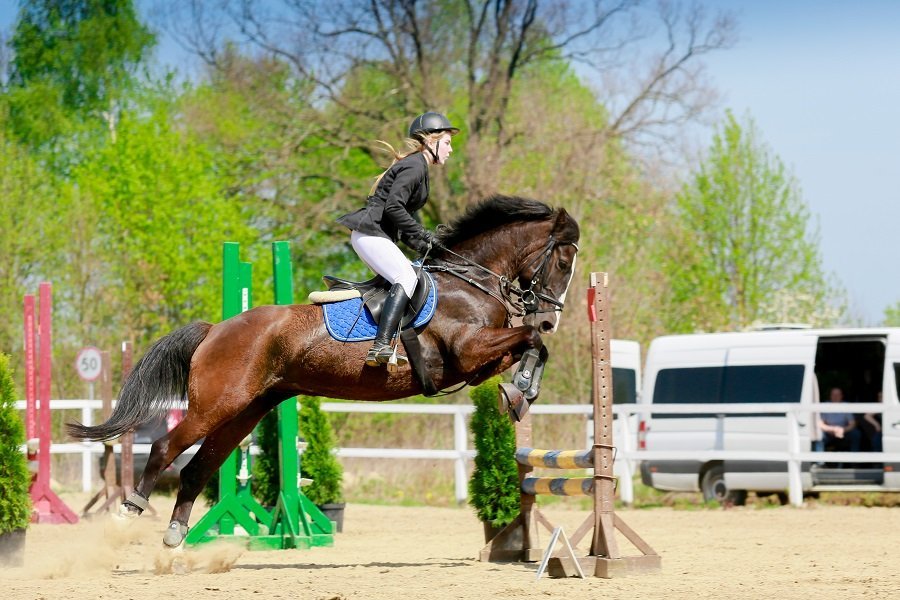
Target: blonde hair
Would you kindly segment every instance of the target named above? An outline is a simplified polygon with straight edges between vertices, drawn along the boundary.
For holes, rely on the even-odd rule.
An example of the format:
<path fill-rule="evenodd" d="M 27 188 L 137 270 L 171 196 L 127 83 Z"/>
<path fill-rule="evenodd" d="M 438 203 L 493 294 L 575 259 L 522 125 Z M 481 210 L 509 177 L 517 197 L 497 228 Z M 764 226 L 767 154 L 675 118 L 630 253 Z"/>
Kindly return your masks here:
<path fill-rule="evenodd" d="M 393 157 L 390 165 L 381 174 L 377 176 L 369 192 L 369 196 L 374 194 L 379 183 L 390 168 L 398 161 L 418 152 L 422 152 L 426 147 L 428 143 L 440 140 L 447 132 L 443 131 L 424 135 L 414 138 L 406 138 L 404 142 L 408 149 L 405 152 L 401 153 L 395 149 L 392 145 L 385 141 L 376 139 L 376 143 L 382 146 L 381 150 L 388 153 Z"/>

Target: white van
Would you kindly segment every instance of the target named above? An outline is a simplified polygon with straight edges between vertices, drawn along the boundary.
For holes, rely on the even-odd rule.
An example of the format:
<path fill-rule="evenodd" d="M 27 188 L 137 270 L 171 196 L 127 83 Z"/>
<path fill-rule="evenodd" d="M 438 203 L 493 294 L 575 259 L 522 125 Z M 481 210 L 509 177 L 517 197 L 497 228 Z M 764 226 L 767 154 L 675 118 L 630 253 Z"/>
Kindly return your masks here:
<path fill-rule="evenodd" d="M 746 332 L 665 336 L 654 340 L 648 351 L 641 402 L 655 405 L 685 403 L 814 403 L 828 400 L 831 388 L 842 388 L 846 402 L 884 402 L 882 447 L 885 452 L 900 452 L 900 404 L 897 399 L 900 376 L 900 328 L 877 328 L 818 330 L 797 328 Z M 788 422 L 783 414 L 756 413 L 726 416 L 713 414 L 691 415 L 646 414 L 640 424 L 638 447 L 650 451 L 711 450 L 787 451 L 788 447 Z M 788 487 L 788 468 L 784 462 L 736 460 L 732 461 L 644 460 L 641 465 L 642 482 L 660 490 L 702 491 L 705 498 L 742 504 L 748 491 L 783 494 Z M 820 462 L 802 464 L 801 480 L 804 493 L 839 490 L 900 491 L 900 464 L 849 464 L 828 462 L 827 447 Z M 800 451 L 812 451 L 821 434 L 814 413 L 798 413 Z M 877 442 L 863 414 L 853 415 L 861 431 L 859 451 L 873 451 Z"/>

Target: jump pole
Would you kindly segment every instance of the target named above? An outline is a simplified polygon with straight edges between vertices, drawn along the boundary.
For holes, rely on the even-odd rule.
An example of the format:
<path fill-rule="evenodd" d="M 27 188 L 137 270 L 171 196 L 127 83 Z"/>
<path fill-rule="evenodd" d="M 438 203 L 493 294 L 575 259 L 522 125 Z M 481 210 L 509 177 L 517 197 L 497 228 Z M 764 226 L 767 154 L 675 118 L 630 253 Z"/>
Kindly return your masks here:
<path fill-rule="evenodd" d="M 260 525 L 267 527 L 271 521 L 269 513 L 252 497 L 248 479 L 239 488 L 237 481 L 239 461 L 243 453 L 238 447 L 229 456 L 220 468 L 218 486 L 219 500 L 189 531 L 185 539 L 187 545 L 235 537 L 236 524 L 240 526 L 246 535 L 260 535 Z M 223 246 L 223 272 L 222 286 L 223 292 L 222 319 L 226 320 L 252 308 L 252 263 L 239 261 L 239 243 L 225 242 Z"/>
<path fill-rule="evenodd" d="M 249 460 L 249 453 L 236 449 L 219 471 L 219 502 L 187 533 L 186 542 L 192 544 L 226 538 L 235 538 L 235 523 L 240 524 L 246 533 L 250 549 L 282 549 L 332 545 L 335 526 L 299 489 L 298 418 L 296 397 L 281 403 L 278 407 L 279 457 L 280 472 L 278 501 L 271 515 L 250 495 L 249 480 L 236 489 L 239 459 Z M 251 284 L 252 264 L 239 262 L 239 244 L 226 241 L 223 250 L 223 320 L 250 309 L 252 303 Z M 294 303 L 289 242 L 279 241 L 272 244 L 275 304 L 288 305 Z"/>
<path fill-rule="evenodd" d="M 250 549 L 279 549 L 296 548 L 305 549 L 317 546 L 332 546 L 336 525 L 325 516 L 318 507 L 301 492 L 299 476 L 301 455 L 298 434 L 298 420 L 297 399 L 294 397 L 284 401 L 277 408 L 279 447 L 279 497 L 273 512 L 268 534 L 255 535 L 250 542 Z M 293 281 L 289 241 L 277 241 L 272 243 L 274 288 L 274 304 L 279 305 L 293 305 Z"/>
<path fill-rule="evenodd" d="M 39 314 L 36 324 L 35 295 L 25 295 L 24 300 L 24 343 L 26 380 L 25 384 L 26 398 L 26 442 L 29 465 L 35 474 L 29 491 L 33 506 L 32 523 L 78 523 L 78 517 L 50 488 L 51 454 L 51 415 L 50 407 L 52 364 L 52 290 L 50 282 L 42 282 L 39 286 Z"/>
<path fill-rule="evenodd" d="M 587 556 L 577 558 L 582 570 L 598 577 L 609 578 L 619 574 L 655 571 L 661 569 L 661 559 L 651 547 L 614 512 L 615 480 L 613 473 L 614 448 L 613 441 L 613 388 L 611 364 L 608 275 L 604 273 L 591 273 L 588 294 L 588 317 L 590 322 L 592 357 L 594 446 L 587 450 L 540 450 L 532 447 L 531 414 L 526 412 L 516 424 L 516 459 L 518 464 L 520 487 L 520 515 L 481 550 L 480 560 L 487 562 L 538 562 L 545 552 L 538 542 L 538 523 L 552 533 L 555 527 L 536 505 L 536 495 L 556 495 L 563 496 L 586 495 L 593 496 L 592 512 L 569 539 L 574 547 L 591 532 L 591 545 Z M 593 476 L 568 478 L 530 477 L 535 466 L 545 468 L 568 469 L 593 468 Z M 568 576 L 576 574 L 577 570 L 571 559 L 555 556 L 549 559 L 548 571 L 551 576 Z M 615 535 L 616 529 L 642 553 L 638 556 L 622 557 Z M 511 384 L 501 384 L 500 400 L 520 401 L 521 392 Z"/>

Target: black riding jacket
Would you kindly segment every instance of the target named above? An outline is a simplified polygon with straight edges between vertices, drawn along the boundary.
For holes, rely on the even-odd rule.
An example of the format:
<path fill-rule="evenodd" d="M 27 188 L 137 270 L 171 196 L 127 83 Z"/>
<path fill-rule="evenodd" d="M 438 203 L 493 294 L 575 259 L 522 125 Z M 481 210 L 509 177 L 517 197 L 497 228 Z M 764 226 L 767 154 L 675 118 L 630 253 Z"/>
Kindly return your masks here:
<path fill-rule="evenodd" d="M 416 152 L 394 163 L 386 172 L 378 184 L 373 195 L 369 196 L 365 207 L 341 217 L 336 221 L 352 230 L 369 235 L 373 235 L 390 239 L 395 243 L 401 239 L 407 244 L 409 239 L 421 238 L 426 230 L 413 215 L 426 204 L 429 193 L 429 176 L 427 160 L 422 153 Z"/>

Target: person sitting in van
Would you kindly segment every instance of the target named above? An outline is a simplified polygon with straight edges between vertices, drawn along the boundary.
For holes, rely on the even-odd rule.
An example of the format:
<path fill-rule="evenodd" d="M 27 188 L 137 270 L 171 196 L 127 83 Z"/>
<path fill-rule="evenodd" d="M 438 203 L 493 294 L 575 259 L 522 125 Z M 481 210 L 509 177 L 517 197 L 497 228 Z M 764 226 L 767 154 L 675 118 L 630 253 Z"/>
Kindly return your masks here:
<path fill-rule="evenodd" d="M 863 417 L 865 422 L 864 425 L 868 425 L 867 430 L 869 438 L 870 450 L 874 452 L 880 452 L 883 450 L 882 441 L 882 413 L 866 413 Z M 882 391 L 877 392 L 877 398 L 876 402 L 882 403 Z"/>
<path fill-rule="evenodd" d="M 818 425 L 823 435 L 823 442 L 824 448 L 829 449 L 858 452 L 861 444 L 861 434 L 853 414 L 848 412 L 819 413 Z M 839 387 L 832 387 L 829 393 L 829 400 L 833 403 L 841 403 L 844 399 L 843 390 Z"/>

